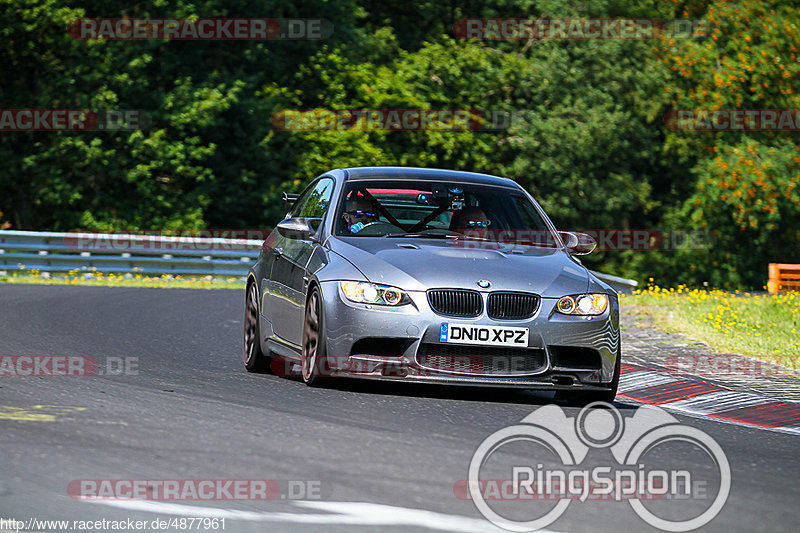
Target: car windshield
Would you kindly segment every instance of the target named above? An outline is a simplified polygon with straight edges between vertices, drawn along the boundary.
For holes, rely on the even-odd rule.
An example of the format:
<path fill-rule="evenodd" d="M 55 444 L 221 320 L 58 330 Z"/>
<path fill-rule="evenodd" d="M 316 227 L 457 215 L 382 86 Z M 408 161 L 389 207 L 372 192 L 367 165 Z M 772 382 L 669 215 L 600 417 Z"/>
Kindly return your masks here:
<path fill-rule="evenodd" d="M 557 245 L 558 241 L 532 202 L 518 189 L 485 185 L 444 182 L 412 181 L 360 180 L 346 184 L 336 215 L 335 234 L 339 236 L 368 237 L 409 237 L 439 239 L 477 239 L 487 241 L 552 247 Z"/>

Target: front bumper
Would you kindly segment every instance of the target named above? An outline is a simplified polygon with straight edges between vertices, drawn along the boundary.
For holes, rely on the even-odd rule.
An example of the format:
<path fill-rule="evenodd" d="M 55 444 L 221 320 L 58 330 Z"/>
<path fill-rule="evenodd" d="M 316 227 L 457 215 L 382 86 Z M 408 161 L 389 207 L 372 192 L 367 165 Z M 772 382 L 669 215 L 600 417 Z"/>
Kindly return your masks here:
<path fill-rule="evenodd" d="M 552 390 L 606 390 L 612 380 L 619 349 L 619 307 L 616 297 L 610 298 L 609 309 L 602 315 L 591 317 L 566 316 L 555 312 L 556 298 L 543 298 L 535 315 L 525 320 L 496 320 L 486 316 L 486 304 L 482 314 L 475 318 L 454 318 L 438 315 L 430 308 L 425 292 L 407 292 L 413 303 L 395 308 L 354 303 L 343 299 L 337 282 L 321 283 L 324 306 L 324 330 L 328 360 L 332 374 L 336 375 L 407 382 Z M 447 367 L 423 365 L 428 350 L 441 348 L 443 344 L 439 342 L 440 325 L 444 322 L 529 328 L 528 349 L 518 351 L 520 357 L 537 357 L 536 363 L 509 368 L 478 371 L 457 366 Z M 491 354 L 497 349 L 464 344 L 463 352 L 468 359 L 473 358 L 472 353 Z M 482 291 L 484 300 L 490 291 Z M 448 349 L 457 345 L 447 343 Z"/>

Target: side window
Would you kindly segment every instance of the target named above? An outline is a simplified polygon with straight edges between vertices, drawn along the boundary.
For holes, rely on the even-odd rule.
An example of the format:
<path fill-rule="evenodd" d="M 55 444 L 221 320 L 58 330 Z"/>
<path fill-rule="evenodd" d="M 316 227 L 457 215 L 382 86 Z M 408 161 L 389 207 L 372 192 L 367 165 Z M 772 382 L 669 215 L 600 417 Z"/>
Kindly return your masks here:
<path fill-rule="evenodd" d="M 290 211 L 287 215 L 287 217 L 299 217 L 300 213 L 310 194 L 313 190 L 313 188 L 306 189 L 294 203 Z"/>
<path fill-rule="evenodd" d="M 330 203 L 334 186 L 334 181 L 329 178 L 322 178 L 314 185 L 309 187 L 294 204 L 290 214 L 291 217 L 300 217 L 318 219 L 317 221 L 312 221 L 312 226 L 315 231 L 320 227 L 321 221 L 324 217 Z"/>
<path fill-rule="evenodd" d="M 329 178 L 323 178 L 314 184 L 308 187 L 294 203 L 288 216 L 293 217 L 309 216 L 302 213 L 308 212 L 308 209 L 311 209 L 311 205 L 305 207 L 314 196 L 312 203 L 319 204 L 320 189 L 325 189 L 326 184 L 331 192 L 333 188 L 333 181 Z M 327 192 L 329 202 L 331 193 Z"/>
<path fill-rule="evenodd" d="M 329 206 L 333 190 L 333 180 L 325 178 L 320 180 L 310 193 L 298 216 L 309 218 L 323 218 Z"/>

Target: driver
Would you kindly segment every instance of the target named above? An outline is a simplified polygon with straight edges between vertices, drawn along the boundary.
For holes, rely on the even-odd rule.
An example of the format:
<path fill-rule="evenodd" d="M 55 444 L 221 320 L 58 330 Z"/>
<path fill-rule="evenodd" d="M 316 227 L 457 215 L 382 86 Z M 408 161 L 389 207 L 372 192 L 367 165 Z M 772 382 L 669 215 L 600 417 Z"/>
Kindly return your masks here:
<path fill-rule="evenodd" d="M 354 234 L 359 232 L 368 225 L 378 221 L 378 217 L 376 212 L 369 199 L 363 196 L 351 196 L 345 200 L 345 210 L 343 216 L 350 232 Z"/>
<path fill-rule="evenodd" d="M 491 222 L 483 210 L 478 207 L 469 206 L 455 212 L 452 218 L 450 226 L 451 231 L 463 232 L 465 230 L 480 230 L 488 228 Z"/>

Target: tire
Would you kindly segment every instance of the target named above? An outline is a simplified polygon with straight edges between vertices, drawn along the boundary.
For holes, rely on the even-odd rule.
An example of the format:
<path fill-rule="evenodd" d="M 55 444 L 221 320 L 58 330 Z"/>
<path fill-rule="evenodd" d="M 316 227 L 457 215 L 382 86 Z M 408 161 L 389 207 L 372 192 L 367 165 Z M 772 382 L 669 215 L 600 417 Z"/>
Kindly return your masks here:
<path fill-rule="evenodd" d="M 260 336 L 258 302 L 258 290 L 256 282 L 252 282 L 247 284 L 245 307 L 243 342 L 243 359 L 245 367 L 248 372 L 252 372 L 263 373 L 269 370 L 270 362 L 270 354 L 263 353 L 260 343 Z"/>
<path fill-rule="evenodd" d="M 301 359 L 302 376 L 304 381 L 308 386 L 315 387 L 325 385 L 330 372 L 325 349 L 323 322 L 324 317 L 321 296 L 318 288 L 314 287 L 309 294 L 306 304 L 303 329 Z"/>
<path fill-rule="evenodd" d="M 621 368 L 621 346 L 618 350 L 613 377 L 608 389 L 603 391 L 557 391 L 555 399 L 562 400 L 571 405 L 582 406 L 595 402 L 613 403 L 617 393 L 620 378 Z"/>

